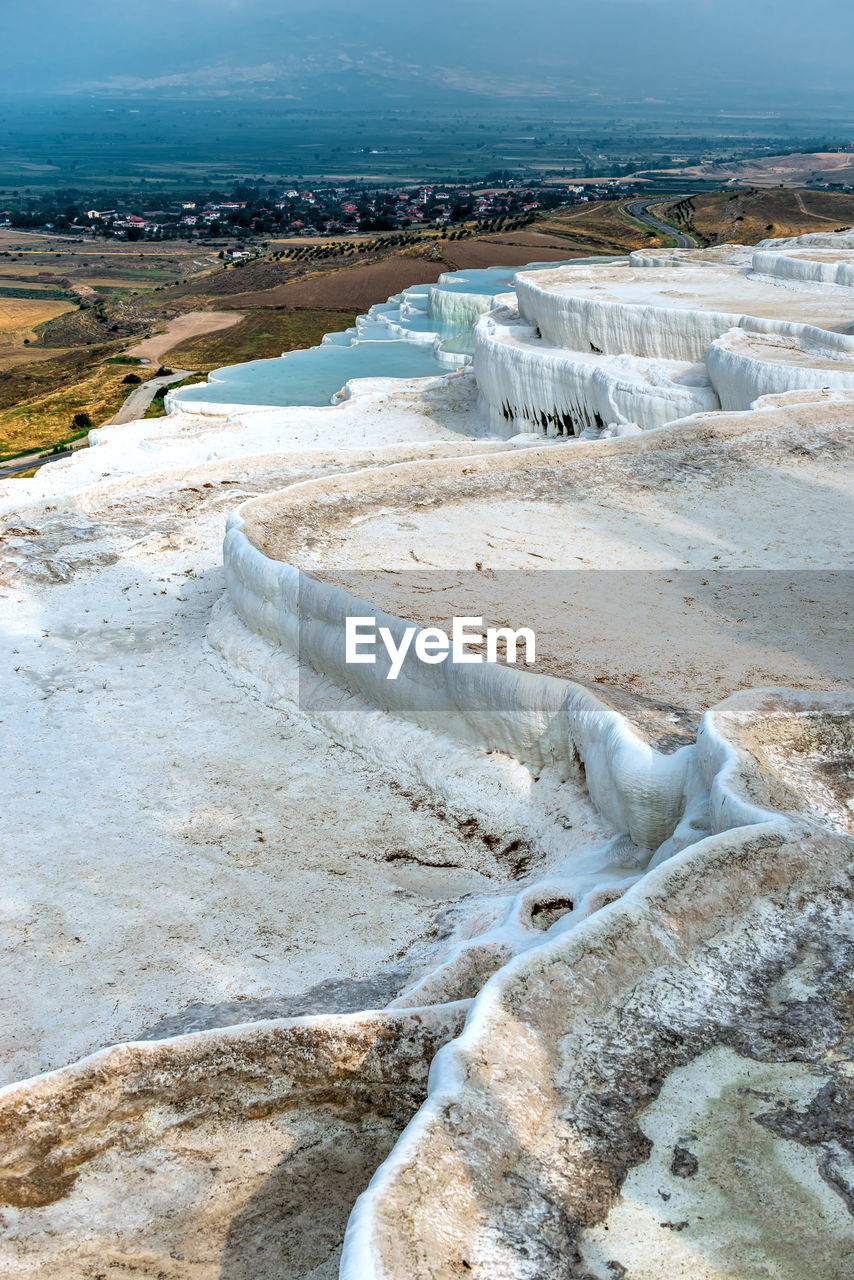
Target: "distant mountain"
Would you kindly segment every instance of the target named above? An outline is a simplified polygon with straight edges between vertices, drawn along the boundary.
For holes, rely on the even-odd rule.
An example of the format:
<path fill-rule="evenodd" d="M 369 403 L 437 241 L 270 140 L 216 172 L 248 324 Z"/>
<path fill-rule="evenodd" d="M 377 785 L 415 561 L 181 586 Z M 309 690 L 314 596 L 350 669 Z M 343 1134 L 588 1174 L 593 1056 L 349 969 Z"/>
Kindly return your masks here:
<path fill-rule="evenodd" d="M 235 65 L 222 62 L 152 75 L 123 74 L 82 82 L 65 88 L 64 92 L 103 96 L 112 99 L 122 95 L 214 98 L 218 96 L 293 98 L 320 106 L 361 100 L 376 105 L 399 100 L 411 107 L 421 94 L 427 102 L 439 97 L 445 99 L 568 98 L 592 92 L 585 85 L 556 76 L 517 74 L 511 77 L 490 77 L 464 66 L 406 64 L 383 52 L 350 45 L 341 47 L 332 54 L 295 56 L 251 65 Z"/>
<path fill-rule="evenodd" d="M 429 5 L 403 5 L 397 0 L 366 0 L 345 5 L 339 0 L 197 0 L 138 0 L 134 6 L 117 9 L 113 0 L 90 0 L 76 7 L 65 0 L 42 0 L 38 7 L 4 5 L 0 82 L 3 91 L 23 93 L 297 97 L 313 102 L 384 102 L 466 98 L 483 100 L 596 97 L 604 104 L 648 97 L 661 101 L 687 99 L 723 106 L 763 101 L 783 108 L 806 96 L 825 101 L 830 94 L 852 96 L 850 72 L 852 13 L 848 0 L 824 0 L 820 23 L 814 22 L 800 0 L 780 0 L 773 6 L 736 0 L 542 0 L 432 0 Z"/>

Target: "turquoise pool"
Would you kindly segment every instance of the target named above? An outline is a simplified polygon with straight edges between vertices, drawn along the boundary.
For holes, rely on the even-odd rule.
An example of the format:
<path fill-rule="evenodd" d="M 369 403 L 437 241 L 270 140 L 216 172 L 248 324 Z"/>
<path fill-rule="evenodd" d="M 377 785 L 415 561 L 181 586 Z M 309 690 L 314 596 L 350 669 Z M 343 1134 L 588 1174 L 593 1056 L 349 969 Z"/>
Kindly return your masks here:
<path fill-rule="evenodd" d="M 497 267 L 445 273 L 435 285 L 415 285 L 369 311 L 351 330 L 329 335 L 319 347 L 287 353 L 280 357 L 224 367 L 211 373 L 207 383 L 177 390 L 168 399 L 174 408 L 201 403 L 279 406 L 326 406 L 351 378 L 421 378 L 450 372 L 457 354 L 462 363 L 473 351 L 472 322 L 461 326 L 430 315 L 430 289 L 453 294 L 494 295 L 509 291 L 517 270 L 549 269 L 564 263 L 532 263 L 524 267 Z M 609 261 L 600 257 L 575 261 Z"/>

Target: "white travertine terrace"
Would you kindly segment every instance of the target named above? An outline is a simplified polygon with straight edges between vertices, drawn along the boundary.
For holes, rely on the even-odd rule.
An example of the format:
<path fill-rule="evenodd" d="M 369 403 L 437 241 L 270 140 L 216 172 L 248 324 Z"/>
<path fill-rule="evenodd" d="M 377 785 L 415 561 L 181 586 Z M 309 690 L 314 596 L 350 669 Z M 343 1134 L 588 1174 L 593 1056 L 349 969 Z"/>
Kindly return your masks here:
<path fill-rule="evenodd" d="M 538 772 L 550 764 L 564 770 L 580 757 L 592 799 L 614 829 L 652 851 L 671 838 L 694 793 L 690 753 L 660 754 L 620 714 L 569 679 L 576 641 L 571 632 L 536 675 L 500 665 L 426 667 L 409 654 L 396 681 L 386 680 L 386 665 L 346 667 L 343 650 L 343 618 L 361 607 L 398 634 L 412 614 L 420 626 L 435 622 L 418 583 L 396 595 L 385 572 L 405 570 L 410 546 L 431 547 L 430 570 L 521 568 L 529 547 L 555 548 L 555 554 L 538 555 L 545 569 L 567 564 L 561 531 L 587 526 L 586 541 L 574 543 L 589 568 L 749 569 L 795 567 L 833 570 L 846 565 L 848 533 L 854 529 L 843 489 L 850 450 L 850 401 L 798 411 L 698 416 L 659 432 L 601 443 L 583 443 L 568 450 L 529 450 L 434 461 L 428 471 L 418 463 L 403 463 L 302 485 L 243 505 L 230 519 L 223 552 L 232 613 L 216 617 L 213 644 L 239 655 L 242 625 L 344 690 L 344 697 L 490 752 L 502 751 Z M 626 537 L 621 518 L 652 485 L 672 475 L 666 509 L 647 509 L 644 540 L 659 553 L 620 556 L 608 536 Z M 809 679 L 807 668 L 790 666 L 794 637 L 775 632 L 772 616 L 758 615 L 768 652 L 750 659 L 764 680 Z M 815 661 L 837 603 L 826 616 L 814 613 L 814 634 L 801 633 L 795 647 Z M 546 636 L 556 623 L 519 595 L 503 599 Z M 452 579 L 441 577 L 441 599 L 453 613 L 472 606 L 470 583 L 455 604 Z M 493 525 L 526 530 L 518 544 L 496 545 Z M 716 503 L 703 531 L 690 517 L 714 492 Z M 683 703 L 692 699 L 673 669 L 668 685 Z M 820 475 L 839 477 L 839 496 L 819 486 Z M 614 478 L 610 483 L 599 475 L 605 449 Z M 821 661 L 818 679 L 830 680 L 829 665 Z M 593 510 L 602 536 L 590 537 Z M 718 635 L 718 663 L 725 660 L 723 635 Z M 450 518 L 446 536 L 440 512 L 445 504 Z M 804 546 L 804 533 L 815 529 L 814 545 Z M 355 579 L 339 572 L 342 563 L 355 570 Z M 817 450 L 826 451 L 829 461 L 813 462 Z M 501 609 L 500 597 L 483 608 Z"/>
<path fill-rule="evenodd" d="M 664 754 L 599 691 L 511 670 L 404 669 L 393 689 L 376 670 L 345 671 L 335 636 L 355 603 L 344 574 L 322 572 L 324 550 L 344 560 L 359 546 L 387 567 L 397 544 L 430 549 L 430 565 L 442 564 L 441 502 L 446 501 L 456 549 L 491 573 L 503 566 L 491 526 L 525 530 L 515 547 L 560 545 L 560 529 L 580 527 L 573 508 L 548 512 L 582 489 L 586 464 L 626 469 L 647 443 L 671 452 L 665 520 L 685 521 L 687 554 L 699 539 L 673 477 L 703 473 L 690 451 L 704 455 L 706 498 L 695 505 L 735 530 L 753 505 L 763 533 L 742 522 L 745 554 L 761 540 L 760 564 L 794 532 L 785 499 L 786 451 L 799 458 L 851 445 L 850 302 L 840 285 L 767 284 L 755 271 L 655 271 L 656 301 L 685 290 L 677 352 L 702 356 L 706 372 L 607 347 L 592 352 L 541 338 L 502 298 L 477 324 L 475 370 L 483 402 L 516 423 L 581 427 L 628 420 L 627 405 L 647 427 L 671 384 L 712 388 L 743 414 L 730 418 L 714 404 L 647 437 L 578 446 L 558 459 L 532 453 L 434 465 L 429 480 L 408 464 L 250 505 L 233 518 L 226 542 L 231 604 L 244 624 L 282 654 L 293 653 L 346 692 L 327 724 L 377 711 L 542 769 L 580 759 L 592 799 L 614 828 L 654 851 L 650 871 L 607 912 L 574 929 L 571 913 L 550 928 L 554 941 L 503 964 L 476 1000 L 464 1033 L 438 1055 L 428 1099 L 358 1203 L 348 1228 L 341 1274 L 347 1280 L 447 1280 L 462 1274 L 529 1280 L 577 1274 L 658 1280 L 662 1264 L 695 1280 L 718 1280 L 741 1240 L 728 1226 L 734 1202 L 744 1207 L 754 1248 L 776 1275 L 797 1280 L 811 1256 L 796 1233 L 765 1229 L 764 1198 L 777 1195 L 773 1160 L 790 1161 L 785 1141 L 814 1142 L 812 1116 L 835 1115 L 838 1082 L 832 1051 L 841 1015 L 837 982 L 843 955 L 841 871 L 850 850 L 850 809 L 834 781 L 853 735 L 850 698 L 783 690 L 742 696 L 706 715 L 697 742 Z M 847 1246 L 846 1210 L 832 1167 L 832 1119 L 823 1155 L 796 1166 L 811 1205 L 806 1216 L 823 1241 L 818 1277 L 836 1280 Z M 778 1070 L 781 1023 L 777 991 L 801 982 L 802 956 L 819 950 L 826 980 L 809 985 L 810 1023 L 818 1029 L 800 1072 Z M 626 268 L 601 268 L 622 328 L 595 313 L 596 269 L 579 307 L 576 268 L 557 271 L 562 322 L 637 335 L 638 317 L 626 317 Z M 762 1168 L 752 1202 L 722 1175 L 732 1149 L 746 1141 Z M 741 1112 L 729 1099 L 758 1077 L 769 1105 L 802 1109 L 769 1139 L 768 1105 Z M 380 575 L 353 588 L 366 609 L 398 633 L 404 623 L 385 602 L 394 591 Z M 246 678 L 253 663 L 229 613 L 220 615 L 210 636 Z M 813 510 L 791 496 L 812 532 L 846 522 L 844 471 L 839 512 L 829 513 L 818 473 Z M 309 558 L 312 574 L 277 561 L 276 539 Z M 777 453 L 783 485 L 776 498 L 762 492 Z M 712 315 L 702 352 L 685 350 L 685 330 L 700 332 Z M 282 682 L 265 658 L 265 697 L 281 696 Z M 735 442 L 741 432 L 755 439 L 756 474 Z M 530 286 L 539 307 L 550 290 L 542 277 Z M 568 867 L 559 882 L 564 899 L 576 894 Z M 751 300 L 759 316 L 721 310 Z M 717 470 L 726 454 L 737 470 L 726 482 Z M 350 726 L 348 739 L 365 751 L 374 745 Z M 638 968 L 649 974 L 637 1008 Z M 739 991 L 720 1007 L 725 982 Z M 696 1086 L 704 1076 L 716 1082 L 704 1095 Z M 681 1213 L 660 1212 L 665 1195 Z M 649 1107 L 659 1091 L 668 1109 Z"/>
<path fill-rule="evenodd" d="M 664 249 L 660 248 L 636 250 L 629 253 L 628 262 L 633 267 L 718 266 L 722 265 L 749 268 L 758 273 L 814 283 L 851 285 L 854 280 L 854 248 L 840 243 L 837 247 L 810 247 L 797 241 L 776 248 L 777 241 L 769 241 L 766 249 L 727 243 L 703 249 Z"/>
<path fill-rule="evenodd" d="M 431 1008 L 297 1019 L 280 1019 L 116 1046 L 63 1069 L 0 1089 L 0 1194 L 4 1215 L 0 1268 L 5 1276 L 77 1280 L 113 1269 L 137 1277 L 263 1277 L 332 1276 L 329 1261 L 345 1229 L 348 1208 L 425 1094 L 429 1065 L 439 1047 L 462 1028 L 466 1002 L 450 1002 Z"/>
<path fill-rule="evenodd" d="M 755 250 L 751 247 L 734 243 L 726 243 L 703 249 L 657 248 L 634 250 L 628 256 L 628 262 L 633 267 L 715 266 L 726 265 L 749 267 Z"/>
<path fill-rule="evenodd" d="M 754 332 L 797 334 L 806 326 L 848 333 L 854 326 L 854 292 L 819 285 L 794 287 L 780 279 L 756 276 L 752 271 L 722 265 L 713 270 L 708 268 L 567 267 L 549 271 L 516 274 L 516 287 L 520 313 L 527 322 L 536 326 L 545 340 L 570 349 L 695 361 L 702 360 L 709 343 L 732 327 L 742 327 Z"/>
<path fill-rule="evenodd" d="M 622 263 L 568 266 L 546 271 L 516 273 L 516 297 L 505 295 L 475 326 L 475 368 L 484 414 L 499 436 L 532 429 L 554 437 L 633 425 L 648 430 L 695 412 L 746 409 L 759 397 L 798 388 L 846 388 L 854 385 L 854 253 L 844 235 L 826 245 L 826 235 L 815 245 L 771 241 L 758 250 L 732 243 L 707 249 L 639 250 Z"/>
<path fill-rule="evenodd" d="M 854 249 L 854 228 L 844 228 L 830 232 L 812 232 L 792 237 L 773 238 L 760 241 L 756 248 L 760 250 L 769 249 L 800 249 L 804 247 L 845 251 Z"/>
<path fill-rule="evenodd" d="M 736 696 L 706 715 L 697 745 L 714 812 L 734 824 L 657 868 L 587 926 L 517 958 L 497 973 L 475 1003 L 462 1036 L 441 1051 L 431 1074 L 429 1097 L 357 1204 L 345 1240 L 341 1280 L 449 1280 L 461 1274 L 510 1280 L 551 1280 L 570 1275 L 658 1280 L 663 1274 L 709 1280 L 758 1274 L 753 1264 L 784 1280 L 840 1280 L 850 1258 L 850 1210 L 842 1150 L 851 1097 L 836 1049 L 846 1021 L 843 992 L 851 909 L 844 867 L 853 850 L 850 813 L 832 792 L 824 809 L 814 799 L 850 747 L 852 702 L 784 690 Z"/>
<path fill-rule="evenodd" d="M 854 249 L 806 249 L 769 250 L 753 252 L 751 263 L 752 269 L 757 273 L 796 281 L 850 286 L 854 285 Z"/>
<path fill-rule="evenodd" d="M 816 330 L 806 331 L 799 337 L 749 333 L 742 329 L 733 329 L 709 345 L 705 362 L 710 378 L 724 410 L 740 409 L 752 404 L 761 397 L 781 394 L 798 389 L 854 389 L 854 337 Z"/>
<path fill-rule="evenodd" d="M 558 348 L 540 339 L 535 328 L 523 322 L 515 309 L 498 306 L 480 319 L 475 327 L 474 372 L 481 390 L 484 413 L 496 434 L 510 437 L 520 430 L 539 430 L 550 436 L 569 436 L 614 425 L 642 423 L 645 428 L 657 427 L 690 414 L 718 409 L 719 402 L 703 364 L 622 355 L 614 356 Z"/>
<path fill-rule="evenodd" d="M 854 294 L 847 277 L 854 232 L 706 251 L 644 251 L 624 264 L 520 274 L 516 299 L 443 294 L 452 324 L 478 316 L 475 371 L 416 383 L 356 382 L 333 408 L 190 412 L 93 434 L 93 448 L 0 492 L 7 513 L 15 698 L 5 711 L 15 742 L 6 767 L 30 779 L 45 748 L 33 721 L 75 741 L 98 723 L 92 774 L 81 789 L 58 768 L 50 798 L 34 791 L 18 831 L 9 897 L 23 932 L 9 987 L 33 984 L 62 1011 L 17 1049 L 38 1073 L 0 1089 L 0 1271 L 21 1280 L 72 1280 L 114 1272 L 144 1280 L 335 1280 L 379 1280 L 753 1279 L 840 1280 L 850 1254 L 843 1036 L 845 867 L 853 849 L 849 767 L 854 740 L 841 569 L 850 564 Z M 355 609 L 399 631 L 471 604 L 474 579 L 485 614 L 511 626 L 535 621 L 545 644 L 536 669 L 404 665 L 400 679 L 342 663 L 342 618 Z M 72 864 L 99 895 L 98 975 L 82 968 L 68 937 L 81 891 L 72 880 L 66 905 L 48 892 Z M 560 430 L 588 438 L 522 449 L 494 436 Z M 341 1004 L 331 955 L 337 946 L 362 1000 Z M 132 914 L 155 880 L 168 930 Z M 92 847 L 89 866 L 62 825 L 74 805 Z M 593 583 L 531 592 L 533 568 Z M 37 858 L 45 889 L 36 900 L 26 870 Z M 344 811 L 365 790 L 358 835 Z M 140 988 L 163 1021 L 136 1013 Z M 273 927 L 283 901 L 291 912 L 287 932 Z M 302 975 L 322 963 L 322 993 Z M 33 846 L 32 813 L 50 834 Z M 110 864 L 109 814 L 121 849 Z M 679 648 L 690 616 L 699 639 Z M 230 510 L 223 556 L 215 545 Z"/>
<path fill-rule="evenodd" d="M 472 325 L 480 315 L 489 310 L 493 302 L 493 295 L 449 291 L 432 286 L 429 293 L 428 311 L 433 318 L 447 324 L 462 325 Z"/>

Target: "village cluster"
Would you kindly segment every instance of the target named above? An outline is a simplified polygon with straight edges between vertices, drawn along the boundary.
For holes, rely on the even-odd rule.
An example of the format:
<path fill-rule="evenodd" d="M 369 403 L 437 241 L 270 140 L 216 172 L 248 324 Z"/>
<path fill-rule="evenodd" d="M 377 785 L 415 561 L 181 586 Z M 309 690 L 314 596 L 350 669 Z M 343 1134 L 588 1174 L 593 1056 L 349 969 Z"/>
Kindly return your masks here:
<path fill-rule="evenodd" d="M 439 185 L 367 187 L 362 181 L 345 185 L 276 187 L 239 183 L 228 193 L 176 194 L 165 199 L 162 191 L 153 203 L 151 193 L 110 199 L 110 208 L 71 190 L 35 198 L 20 198 L 0 211 L 0 226 L 136 239 L 209 237 L 225 233 L 249 236 L 253 234 L 336 235 L 387 230 L 439 227 L 472 221 L 489 225 L 528 217 L 541 210 L 599 199 L 622 198 L 632 194 L 632 187 L 612 179 L 593 185 L 533 182 L 522 183 L 504 175 L 488 175 L 501 180 L 489 186 L 487 180 Z"/>

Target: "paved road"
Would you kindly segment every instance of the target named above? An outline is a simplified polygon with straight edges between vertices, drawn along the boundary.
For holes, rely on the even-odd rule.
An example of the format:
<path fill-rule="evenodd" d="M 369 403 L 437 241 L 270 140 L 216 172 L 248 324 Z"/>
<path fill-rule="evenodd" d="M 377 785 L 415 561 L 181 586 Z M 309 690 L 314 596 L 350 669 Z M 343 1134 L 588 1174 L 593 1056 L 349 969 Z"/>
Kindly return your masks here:
<path fill-rule="evenodd" d="M 151 379 L 133 390 L 117 413 L 106 425 L 120 425 L 143 417 L 158 388 L 177 382 L 190 375 L 192 371 L 176 370 L 171 375 Z M 60 454 L 46 454 L 42 451 L 34 452 L 14 460 L 5 466 L 0 466 L 0 480 L 14 476 L 23 472 L 39 468 L 47 463 L 67 456 L 78 449 L 88 447 L 88 437 L 84 437 L 74 442 Z"/>
<path fill-rule="evenodd" d="M 60 454 L 43 456 L 38 454 L 28 455 L 0 468 L 0 480 L 15 476 L 19 473 L 39 468 L 47 463 L 69 455 L 73 451 L 69 449 Z"/>
<path fill-rule="evenodd" d="M 697 248 L 696 241 L 689 234 L 677 230 L 648 212 L 650 204 L 661 204 L 663 198 L 659 197 L 653 200 L 638 200 L 629 202 L 626 206 L 627 212 L 635 219 L 645 223 L 662 233 L 675 239 L 677 248 Z M 668 198 L 674 203 L 687 197 L 678 197 Z"/>

